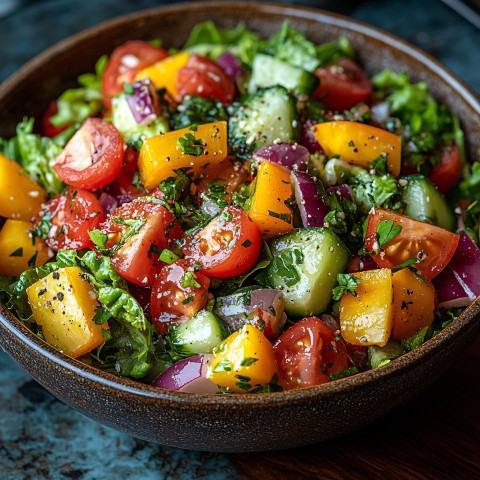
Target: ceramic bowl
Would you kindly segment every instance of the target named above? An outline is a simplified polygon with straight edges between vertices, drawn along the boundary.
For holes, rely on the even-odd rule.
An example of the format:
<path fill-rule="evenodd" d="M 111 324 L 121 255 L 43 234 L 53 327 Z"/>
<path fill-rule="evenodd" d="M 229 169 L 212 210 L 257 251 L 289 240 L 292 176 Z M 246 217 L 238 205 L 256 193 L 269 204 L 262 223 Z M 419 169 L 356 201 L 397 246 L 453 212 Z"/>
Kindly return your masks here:
<path fill-rule="evenodd" d="M 69 358 L 43 342 L 0 305 L 0 343 L 6 352 L 36 380 L 61 400 L 88 416 L 104 424 L 142 439 L 177 447 L 202 450 L 240 452 L 296 447 L 341 435 L 375 420 L 409 400 L 436 380 L 465 350 L 480 331 L 480 302 L 477 301 L 446 329 L 422 346 L 381 368 L 324 385 L 280 393 L 260 395 L 212 395 L 188 394 L 162 390 L 127 379 L 118 378 Z M 285 19 L 316 42 L 332 40 L 344 34 L 350 41 L 368 72 L 375 72 L 387 67 L 408 72 L 413 80 L 426 80 L 436 98 L 448 105 L 459 117 L 465 130 L 470 156 L 480 147 L 480 103 L 470 89 L 435 60 L 400 39 L 360 22 L 318 10 L 271 4 L 213 3 L 194 2 L 142 12 L 113 20 L 59 43 L 26 65 L 0 87 L 0 136 L 14 135 L 14 126 L 25 114 L 37 116 L 54 97 L 73 84 L 79 74 L 92 70 L 99 56 L 112 51 L 114 47 L 129 39 L 163 38 L 168 47 L 181 47 L 195 23 L 210 19 L 223 26 L 233 27 L 242 21 L 265 37 L 277 31 Z"/>

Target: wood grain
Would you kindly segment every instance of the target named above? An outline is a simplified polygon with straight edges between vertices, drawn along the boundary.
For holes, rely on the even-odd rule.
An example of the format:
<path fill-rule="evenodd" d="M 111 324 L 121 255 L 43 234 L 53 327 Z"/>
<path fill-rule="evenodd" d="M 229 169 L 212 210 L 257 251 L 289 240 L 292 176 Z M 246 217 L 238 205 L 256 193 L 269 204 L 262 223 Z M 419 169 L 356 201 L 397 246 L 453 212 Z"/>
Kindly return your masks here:
<path fill-rule="evenodd" d="M 252 454 L 235 454 L 230 456 L 243 480 L 261 480 L 265 479 L 286 480 L 361 480 L 365 479 L 374 480 L 471 480 L 480 479 L 480 337 L 465 356 L 430 388 L 408 404 L 381 420 L 365 428 L 344 437 L 303 448 Z"/>

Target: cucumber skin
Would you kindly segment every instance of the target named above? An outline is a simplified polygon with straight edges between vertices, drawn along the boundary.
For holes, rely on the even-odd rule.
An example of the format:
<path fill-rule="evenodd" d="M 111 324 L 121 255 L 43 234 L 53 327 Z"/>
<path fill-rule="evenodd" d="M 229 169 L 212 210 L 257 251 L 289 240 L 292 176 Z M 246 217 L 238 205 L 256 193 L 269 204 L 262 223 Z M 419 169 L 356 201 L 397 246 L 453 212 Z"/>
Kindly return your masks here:
<path fill-rule="evenodd" d="M 401 177 L 399 180 L 409 182 L 403 187 L 402 198 L 406 205 L 404 212 L 405 215 L 418 220 L 425 221 L 429 221 L 435 225 L 450 231 L 456 231 L 457 223 L 454 213 L 443 196 L 428 178 L 422 175 Z"/>
<path fill-rule="evenodd" d="M 220 318 L 207 310 L 200 310 L 191 318 L 181 323 L 171 324 L 169 327 L 169 335 L 171 343 L 175 350 L 179 353 L 189 355 L 212 353 L 213 349 L 229 335 Z"/>
<path fill-rule="evenodd" d="M 288 315 L 299 317 L 318 315 L 326 311 L 332 299 L 332 288 L 337 285 L 337 274 L 345 271 L 351 256 L 350 251 L 335 234 L 328 227 L 319 227 L 315 228 L 300 228 L 281 236 L 270 240 L 269 245 L 274 258 L 283 252 L 296 249 L 300 250 L 303 255 L 303 263 L 295 265 L 300 276 L 300 281 L 289 288 L 282 277 L 274 271 L 273 262 L 266 269 L 263 277 L 269 287 L 282 290 L 285 298 L 285 310 Z"/>

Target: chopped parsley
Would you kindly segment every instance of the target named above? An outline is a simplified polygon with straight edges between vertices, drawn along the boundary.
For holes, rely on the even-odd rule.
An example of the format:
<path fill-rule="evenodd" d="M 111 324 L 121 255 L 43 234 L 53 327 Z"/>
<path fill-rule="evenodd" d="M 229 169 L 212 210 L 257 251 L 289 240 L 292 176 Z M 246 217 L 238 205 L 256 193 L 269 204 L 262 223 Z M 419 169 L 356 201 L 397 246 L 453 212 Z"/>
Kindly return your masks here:
<path fill-rule="evenodd" d="M 166 249 L 163 249 L 159 256 L 159 260 L 167 264 L 171 264 L 180 258 L 177 255 L 170 250 Z"/>
<path fill-rule="evenodd" d="M 337 276 L 338 286 L 332 289 L 333 299 L 336 301 L 340 300 L 343 294 L 351 293 L 353 296 L 357 296 L 356 289 L 362 279 L 351 274 L 338 273 Z"/>
<path fill-rule="evenodd" d="M 181 150 L 183 154 L 187 155 L 198 156 L 202 155 L 205 147 L 205 142 L 201 139 L 196 139 L 192 133 L 187 132 L 184 136 L 178 139 L 178 146 Z"/>
<path fill-rule="evenodd" d="M 241 363 L 241 366 L 249 366 L 253 364 L 258 361 L 258 359 L 253 357 L 247 357 L 243 359 Z"/>
<path fill-rule="evenodd" d="M 401 233 L 402 229 L 402 225 L 395 225 L 393 220 L 383 220 L 378 223 L 376 233 L 379 246 L 382 246 L 388 243 L 399 234 Z"/>
<path fill-rule="evenodd" d="M 23 255 L 23 249 L 24 248 L 20 247 L 19 248 L 12 252 L 9 256 L 12 257 L 22 257 Z"/>
<path fill-rule="evenodd" d="M 300 276 L 296 267 L 298 265 L 303 263 L 303 253 L 297 249 L 285 251 L 274 257 L 272 261 L 273 271 L 283 278 L 286 286 L 291 287 L 300 281 Z"/>
<path fill-rule="evenodd" d="M 200 283 L 196 281 L 194 272 L 190 271 L 186 271 L 182 277 L 181 282 L 181 286 L 184 288 L 201 288 L 201 284 Z"/>
<path fill-rule="evenodd" d="M 273 217 L 276 218 L 277 218 L 287 223 L 291 223 L 291 214 L 274 212 L 275 211 L 268 210 L 268 214 Z"/>

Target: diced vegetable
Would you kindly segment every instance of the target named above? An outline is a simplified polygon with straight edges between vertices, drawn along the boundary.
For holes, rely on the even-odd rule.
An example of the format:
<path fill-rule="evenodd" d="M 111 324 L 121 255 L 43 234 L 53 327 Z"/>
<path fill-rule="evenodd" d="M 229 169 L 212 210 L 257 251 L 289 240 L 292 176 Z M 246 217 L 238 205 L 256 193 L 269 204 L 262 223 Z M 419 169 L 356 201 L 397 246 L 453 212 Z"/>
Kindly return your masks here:
<path fill-rule="evenodd" d="M 181 322 L 170 324 L 169 331 L 170 340 L 176 351 L 183 354 L 190 355 L 205 353 L 211 353 L 214 347 L 227 337 L 227 332 L 221 320 L 214 314 L 206 310 L 200 310 L 191 318 Z"/>
<path fill-rule="evenodd" d="M 17 162 L 9 159 L 0 153 L 0 216 L 21 220 L 27 222 L 40 210 L 41 205 L 46 199 L 46 195 L 43 189 L 34 181 L 33 181 Z"/>
<path fill-rule="evenodd" d="M 381 346 L 373 345 L 368 347 L 368 360 L 371 368 L 374 369 L 383 366 L 387 364 L 392 360 L 399 357 L 405 353 L 401 343 L 393 339 L 389 339 L 385 346 Z"/>
<path fill-rule="evenodd" d="M 154 121 L 158 116 L 159 105 L 158 102 L 158 98 L 153 86 L 151 79 L 147 78 L 133 83 L 131 86 L 131 92 L 125 94 L 127 103 L 136 122 L 141 125 L 145 125 Z"/>
<path fill-rule="evenodd" d="M 50 259 L 53 255 L 43 240 L 32 236 L 32 227 L 31 223 L 18 220 L 8 219 L 0 230 L 0 274 L 15 276 L 19 276 L 22 272 L 32 267 L 36 267 L 42 265 Z"/>
<path fill-rule="evenodd" d="M 170 95 L 174 98 L 178 97 L 177 82 L 177 73 L 187 62 L 190 56 L 187 52 L 179 52 L 160 61 L 140 71 L 135 78 L 136 81 L 147 78 L 151 79 L 157 89 L 165 88 Z"/>
<path fill-rule="evenodd" d="M 391 334 L 393 322 L 393 310 L 392 306 L 393 298 L 392 273 L 390 269 L 379 269 L 370 271 L 358 272 L 353 275 L 361 280 L 356 288 L 355 295 L 348 293 L 344 293 L 340 301 L 340 325 L 343 338 L 349 343 L 361 346 L 377 345 L 384 346 L 387 342 Z"/>
<path fill-rule="evenodd" d="M 397 340 L 403 340 L 413 336 L 422 328 L 431 325 L 434 319 L 435 301 L 435 290 L 432 284 L 427 281 L 421 280 L 411 271 L 407 267 L 394 273 L 392 278 L 393 290 L 393 328 L 392 337 Z"/>
<path fill-rule="evenodd" d="M 420 175 L 401 177 L 399 180 L 400 184 L 406 183 L 402 192 L 402 196 L 405 206 L 404 214 L 415 219 L 427 222 L 450 231 L 454 231 L 456 227 L 456 219 L 452 210 L 445 199 L 428 178 Z"/>
<path fill-rule="evenodd" d="M 293 193 L 291 185 L 289 172 L 277 165 L 269 162 L 262 162 L 258 169 L 257 175 L 251 187 L 251 198 L 248 212 L 249 216 L 256 224 L 266 239 L 280 234 L 289 232 L 293 227 L 293 218 L 292 211 L 287 203 L 291 198 Z"/>
<path fill-rule="evenodd" d="M 76 358 L 88 353 L 105 341 L 104 332 L 109 329 L 107 322 L 99 325 L 94 322 L 95 313 L 99 305 L 96 299 L 96 295 L 90 284 L 84 278 L 83 271 L 78 267 L 66 267 L 58 270 L 41 279 L 27 289 L 27 293 L 35 321 L 42 329 L 42 334 L 46 341 L 71 357 Z"/>
<path fill-rule="evenodd" d="M 234 111 L 229 119 L 229 140 L 231 151 L 239 158 L 246 159 L 250 158 L 252 152 L 263 146 L 270 145 L 275 142 L 288 142 L 297 140 L 300 126 L 294 98 L 290 94 L 285 88 L 276 85 L 268 88 L 260 89 L 254 94 L 247 97 Z"/>
<path fill-rule="evenodd" d="M 177 130 L 146 139 L 141 149 L 138 161 L 138 167 L 143 185 L 147 188 L 154 188 L 162 181 L 175 175 L 175 170 L 184 168 L 190 171 L 197 171 L 202 167 L 208 164 L 217 164 L 225 160 L 227 153 L 227 124 L 223 121 L 200 125 L 196 127 Z"/>
<path fill-rule="evenodd" d="M 306 147 L 303 146 L 296 143 L 285 143 L 275 143 L 260 148 L 253 153 L 253 159 L 259 163 L 264 161 L 268 161 L 284 167 L 288 170 L 299 171 L 303 172 L 307 170 L 309 159 L 309 153 Z"/>
<path fill-rule="evenodd" d="M 285 311 L 290 315 L 302 317 L 316 315 L 325 312 L 332 299 L 332 288 L 336 285 L 337 274 L 345 271 L 351 254 L 338 237 L 328 228 L 301 228 L 270 240 L 269 244 L 273 258 L 270 264 L 256 279 L 263 285 L 281 290 L 285 298 Z"/>
<path fill-rule="evenodd" d="M 312 73 L 272 56 L 259 53 L 253 58 L 252 72 L 249 83 L 248 88 L 249 93 L 255 93 L 257 89 L 276 85 L 280 85 L 289 91 L 293 91 L 296 95 L 301 94 L 311 95 L 316 88 L 319 82 L 318 78 Z M 275 71 L 275 75 L 271 74 Z"/>
<path fill-rule="evenodd" d="M 250 325 L 245 325 L 241 330 L 233 333 L 217 346 L 214 352 L 214 356 L 208 367 L 207 378 L 225 390 L 238 393 L 246 393 L 267 389 L 271 383 L 275 384 L 278 377 L 278 369 L 272 345 L 260 330 Z"/>
<path fill-rule="evenodd" d="M 212 355 L 202 354 L 180 360 L 162 373 L 153 381 L 152 385 L 165 389 L 193 393 L 218 393 L 218 387 L 213 383 L 207 379 L 206 374 L 208 365 L 212 358 Z"/>
<path fill-rule="evenodd" d="M 320 227 L 324 225 L 324 220 L 325 216 L 330 210 L 329 206 L 325 203 L 324 199 L 326 194 L 323 185 L 320 180 L 315 181 L 308 173 L 296 171 L 292 171 L 291 176 L 296 200 L 302 221 L 303 227 Z"/>
<path fill-rule="evenodd" d="M 399 176 L 401 164 L 401 137 L 383 129 L 360 123 L 347 121 L 333 121 L 316 124 L 312 128 L 313 134 L 329 158 L 335 155 L 350 163 L 369 169 L 375 160 L 382 156 L 386 157 L 388 169 L 393 176 Z"/>

